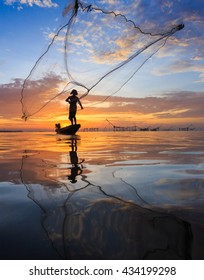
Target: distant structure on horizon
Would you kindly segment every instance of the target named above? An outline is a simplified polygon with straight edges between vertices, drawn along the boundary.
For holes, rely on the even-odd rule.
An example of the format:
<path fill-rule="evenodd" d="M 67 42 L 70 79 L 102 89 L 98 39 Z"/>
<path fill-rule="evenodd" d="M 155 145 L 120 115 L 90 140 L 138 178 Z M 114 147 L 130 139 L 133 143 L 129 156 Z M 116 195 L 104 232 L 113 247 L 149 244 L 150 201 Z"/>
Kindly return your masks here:
<path fill-rule="evenodd" d="M 146 127 L 140 127 L 136 125 L 130 126 L 117 126 L 107 119 L 106 120 L 111 126 L 111 128 L 99 128 L 93 127 L 80 129 L 84 132 L 89 132 L 106 131 L 191 131 L 195 130 L 195 128 L 191 123 L 189 126 L 183 127 L 179 127 L 175 128 L 171 126 L 171 127 L 161 129 L 161 126 L 153 127 L 150 126 Z M 198 128 L 197 130 L 199 130 Z M 201 128 L 200 130 L 202 130 Z M 112 127 L 112 130 L 111 129 Z"/>
<path fill-rule="evenodd" d="M 117 126 L 113 124 L 107 119 L 105 120 L 113 127 L 113 131 L 137 131 L 137 126 L 129 126 L 125 127 L 123 126 Z"/>
<path fill-rule="evenodd" d="M 99 131 L 99 128 L 84 128 L 83 131 L 86 132 L 92 132 Z"/>
<path fill-rule="evenodd" d="M 23 130 L 0 130 L 0 133 L 7 133 L 10 132 L 8 133 L 12 132 L 10 133 L 19 132 L 23 132 Z"/>
<path fill-rule="evenodd" d="M 190 126 L 184 127 L 179 128 L 179 131 L 184 131 L 195 130 L 195 127 L 194 129 L 192 124 L 188 125 Z"/>
<path fill-rule="evenodd" d="M 105 120 L 113 127 L 113 131 L 159 131 L 160 129 L 160 127 L 151 128 L 150 126 L 148 127 L 142 128 L 138 126 L 134 125 L 135 126 L 117 126 L 113 124 L 107 119 Z"/>

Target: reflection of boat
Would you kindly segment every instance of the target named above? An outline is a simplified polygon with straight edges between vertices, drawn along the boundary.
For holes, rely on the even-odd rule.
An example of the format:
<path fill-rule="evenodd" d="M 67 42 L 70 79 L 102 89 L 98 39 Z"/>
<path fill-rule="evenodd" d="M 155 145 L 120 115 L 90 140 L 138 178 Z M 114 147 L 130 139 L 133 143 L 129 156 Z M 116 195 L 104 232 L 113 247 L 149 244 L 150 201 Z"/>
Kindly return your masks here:
<path fill-rule="evenodd" d="M 70 125 L 65 127 L 61 127 L 60 123 L 56 123 L 58 124 L 55 124 L 56 129 L 55 130 L 58 134 L 73 135 L 78 131 L 81 126 L 80 124 Z"/>

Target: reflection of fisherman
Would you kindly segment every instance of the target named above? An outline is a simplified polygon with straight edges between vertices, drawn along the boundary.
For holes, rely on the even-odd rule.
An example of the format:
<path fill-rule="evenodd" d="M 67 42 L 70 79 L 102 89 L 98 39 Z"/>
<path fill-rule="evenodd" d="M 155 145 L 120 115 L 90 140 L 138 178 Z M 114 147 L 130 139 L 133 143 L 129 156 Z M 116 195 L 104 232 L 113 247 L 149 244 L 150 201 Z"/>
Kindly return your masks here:
<path fill-rule="evenodd" d="M 80 164 L 84 161 L 83 159 L 80 163 L 78 160 L 77 151 L 77 141 L 73 139 L 70 141 L 72 141 L 71 145 L 72 149 L 69 153 L 70 157 L 70 161 L 72 165 L 73 166 L 69 169 L 71 169 L 71 173 L 68 177 L 68 179 L 72 182 L 70 183 L 75 183 L 77 182 L 76 177 L 77 176 L 81 174 L 82 174 L 82 167 L 81 169 Z"/>
<path fill-rule="evenodd" d="M 76 124 L 76 118 L 77 106 L 77 102 L 80 106 L 82 110 L 83 108 L 83 107 L 81 103 L 79 98 L 77 97 L 78 93 L 75 89 L 73 89 L 70 94 L 70 96 L 65 100 L 70 104 L 69 111 L 69 120 L 70 120 L 72 125 L 75 124 Z"/>

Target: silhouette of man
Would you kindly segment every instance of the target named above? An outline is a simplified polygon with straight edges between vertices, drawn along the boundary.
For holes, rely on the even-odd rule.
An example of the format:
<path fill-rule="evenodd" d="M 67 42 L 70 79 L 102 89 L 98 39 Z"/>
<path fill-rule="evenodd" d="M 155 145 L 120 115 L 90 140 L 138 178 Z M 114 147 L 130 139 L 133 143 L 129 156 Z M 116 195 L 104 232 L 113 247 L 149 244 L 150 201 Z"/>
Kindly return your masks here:
<path fill-rule="evenodd" d="M 65 100 L 70 104 L 69 111 L 69 120 L 70 120 L 72 125 L 75 124 L 75 125 L 77 124 L 76 120 L 77 104 L 77 102 L 80 106 L 82 110 L 83 108 L 83 107 L 81 103 L 79 98 L 77 96 L 78 94 L 77 90 L 73 89 L 70 94 L 70 96 Z"/>
<path fill-rule="evenodd" d="M 67 176 L 71 183 L 75 183 L 77 182 L 76 178 L 77 176 L 82 174 L 82 168 L 84 167 L 80 167 L 81 163 L 85 160 L 83 160 L 80 162 L 79 162 L 77 154 L 77 141 L 72 139 L 71 142 L 71 148 L 72 148 L 70 152 L 69 153 L 70 157 L 70 161 L 73 167 L 69 168 L 71 170 L 71 174 Z"/>

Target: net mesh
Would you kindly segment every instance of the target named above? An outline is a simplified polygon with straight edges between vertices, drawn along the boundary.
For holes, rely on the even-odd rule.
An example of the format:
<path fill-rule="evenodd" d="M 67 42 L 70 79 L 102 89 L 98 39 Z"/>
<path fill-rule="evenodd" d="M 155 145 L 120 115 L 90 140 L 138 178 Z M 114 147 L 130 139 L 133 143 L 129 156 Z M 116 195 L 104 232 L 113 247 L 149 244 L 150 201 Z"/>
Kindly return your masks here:
<path fill-rule="evenodd" d="M 124 86 L 132 80 L 139 69 L 154 55 L 165 45 L 169 37 L 184 27 L 177 19 L 168 20 L 165 16 L 161 17 L 159 27 L 156 20 L 145 19 L 146 10 L 140 11 L 138 2 L 131 1 L 112 1 L 112 5 L 107 1 L 95 1 L 95 5 L 86 2 L 76 1 L 69 1 L 62 13 L 61 25 L 55 32 L 49 34 L 50 42 L 44 52 L 37 60 L 30 72 L 23 83 L 21 92 L 22 118 L 26 120 L 39 112 L 52 102 L 56 102 L 60 103 L 71 89 L 75 88 L 80 92 L 81 98 L 85 98 L 89 94 L 95 94 L 104 96 L 102 102 L 111 96 L 123 90 Z"/>

